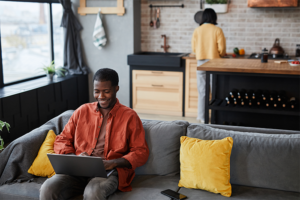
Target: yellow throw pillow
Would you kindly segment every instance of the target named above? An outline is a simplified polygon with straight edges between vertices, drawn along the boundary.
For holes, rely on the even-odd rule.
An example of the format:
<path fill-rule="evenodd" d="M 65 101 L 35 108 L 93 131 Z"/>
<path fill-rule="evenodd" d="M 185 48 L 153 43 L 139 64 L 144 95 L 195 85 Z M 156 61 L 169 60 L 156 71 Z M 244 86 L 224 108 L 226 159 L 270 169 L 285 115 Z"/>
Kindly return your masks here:
<path fill-rule="evenodd" d="M 180 153 L 180 170 L 181 168 L 180 180 L 178 186 L 187 188 L 200 189 L 215 193 L 219 193 L 224 196 L 229 197 L 231 196 L 232 190 L 230 182 L 230 159 L 233 142 L 233 140 L 230 136 L 221 140 L 203 140 L 194 138 L 190 138 L 186 136 L 182 136 L 180 139 L 181 144 Z"/>
<path fill-rule="evenodd" d="M 54 149 L 54 143 L 56 136 L 56 135 L 53 130 L 50 130 L 47 135 L 45 140 L 41 146 L 39 150 L 38 154 L 30 168 L 29 167 L 28 173 L 38 176 L 47 177 L 49 178 L 56 174 L 48 158 L 47 153 L 54 153 L 53 147 Z"/>

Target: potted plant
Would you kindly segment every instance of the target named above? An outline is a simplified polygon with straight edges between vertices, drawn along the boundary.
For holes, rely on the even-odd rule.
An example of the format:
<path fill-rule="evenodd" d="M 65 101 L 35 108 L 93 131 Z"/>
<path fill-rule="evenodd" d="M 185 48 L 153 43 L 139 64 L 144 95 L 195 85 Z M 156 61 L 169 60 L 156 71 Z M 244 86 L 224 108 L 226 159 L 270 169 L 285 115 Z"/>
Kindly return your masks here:
<path fill-rule="evenodd" d="M 65 74 L 66 70 L 62 67 L 60 67 L 56 68 L 54 63 L 54 59 L 49 66 L 45 66 L 42 68 L 51 82 L 53 79 L 53 77 L 56 73 L 59 76 L 65 76 Z"/>
<path fill-rule="evenodd" d="M 6 122 L 4 122 L 0 120 L 0 131 L 2 131 L 5 126 L 8 131 L 9 131 L 10 125 Z M 4 141 L 1 137 L 0 135 L 0 151 L 4 149 Z"/>
<path fill-rule="evenodd" d="M 228 1 L 230 0 L 206 0 L 205 7 L 206 8 L 210 8 L 214 9 L 216 13 L 226 13 L 228 10 Z"/>

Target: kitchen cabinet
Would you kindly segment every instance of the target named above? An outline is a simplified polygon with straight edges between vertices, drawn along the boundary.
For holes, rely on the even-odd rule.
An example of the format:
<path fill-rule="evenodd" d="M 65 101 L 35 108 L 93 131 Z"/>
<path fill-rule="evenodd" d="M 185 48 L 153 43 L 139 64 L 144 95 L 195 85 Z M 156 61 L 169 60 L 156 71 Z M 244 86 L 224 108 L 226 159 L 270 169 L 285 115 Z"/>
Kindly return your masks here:
<path fill-rule="evenodd" d="M 196 77 L 197 67 L 197 60 L 194 58 L 187 58 L 186 61 L 185 81 L 185 116 L 188 117 L 197 117 L 198 101 L 197 79 Z"/>
<path fill-rule="evenodd" d="M 0 88 L 0 119 L 3 119 L 11 125 L 9 134 L 6 129 L 1 132 L 1 136 L 4 140 L 7 143 L 16 139 L 47 122 L 49 120 L 68 110 L 74 110 L 83 104 L 88 103 L 89 101 L 88 75 L 75 75 L 57 78 L 56 78 L 51 82 L 45 77 L 16 84 Z"/>
<path fill-rule="evenodd" d="M 297 7 L 298 5 L 298 0 L 248 0 L 248 7 Z"/>
<path fill-rule="evenodd" d="M 132 107 L 135 111 L 139 113 L 158 114 L 178 116 L 182 116 L 183 112 L 183 73 L 181 72 L 164 71 L 148 70 L 132 70 Z"/>

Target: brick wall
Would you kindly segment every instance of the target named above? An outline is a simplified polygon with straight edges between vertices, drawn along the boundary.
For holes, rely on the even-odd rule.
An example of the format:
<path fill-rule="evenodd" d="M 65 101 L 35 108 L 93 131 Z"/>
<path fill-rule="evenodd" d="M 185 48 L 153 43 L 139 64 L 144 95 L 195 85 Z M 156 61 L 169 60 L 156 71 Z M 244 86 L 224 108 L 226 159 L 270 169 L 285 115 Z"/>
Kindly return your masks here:
<path fill-rule="evenodd" d="M 229 7 L 229 12 L 224 14 L 218 14 L 218 25 L 222 28 L 226 38 L 227 44 L 227 52 L 232 52 L 234 47 L 244 48 L 247 54 L 254 52 L 260 52 L 263 47 L 270 49 L 273 45 L 276 38 L 280 38 L 281 45 L 288 55 L 295 55 L 296 44 L 300 44 L 300 7 L 294 8 L 247 8 L 247 0 L 231 0 Z M 142 51 L 150 51 L 161 52 L 164 50 L 160 47 L 163 43 L 162 34 L 167 34 L 167 44 L 171 46 L 168 52 L 191 52 L 191 45 L 190 43 L 193 31 L 199 25 L 194 22 L 194 15 L 200 8 L 200 0 L 166 1 L 154 1 L 142 0 L 141 7 L 142 12 L 141 29 L 141 47 Z M 161 8 L 161 25 L 159 29 L 154 29 L 149 26 L 150 20 L 150 11 L 149 4 L 161 4 L 165 5 L 172 4 L 179 5 L 183 3 L 186 7 L 182 8 Z"/>

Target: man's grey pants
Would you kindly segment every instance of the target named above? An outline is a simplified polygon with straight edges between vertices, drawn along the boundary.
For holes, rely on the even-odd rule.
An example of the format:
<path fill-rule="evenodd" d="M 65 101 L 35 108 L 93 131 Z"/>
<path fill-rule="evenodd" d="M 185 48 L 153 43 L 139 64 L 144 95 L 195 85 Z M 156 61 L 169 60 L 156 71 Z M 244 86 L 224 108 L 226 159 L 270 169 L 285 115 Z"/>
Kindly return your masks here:
<path fill-rule="evenodd" d="M 104 178 L 98 177 L 92 178 L 78 177 L 60 174 L 57 174 L 50 178 L 45 181 L 41 187 L 40 192 L 40 200 L 65 200 L 83 194 L 84 200 L 105 200 L 108 196 L 112 194 L 117 190 L 118 186 L 118 174 L 115 170 L 108 178 Z"/>

